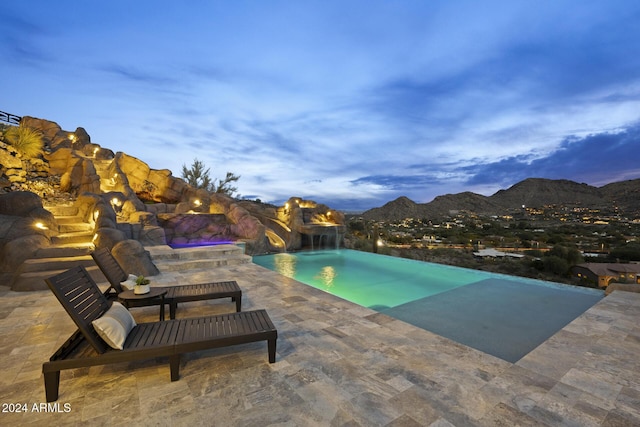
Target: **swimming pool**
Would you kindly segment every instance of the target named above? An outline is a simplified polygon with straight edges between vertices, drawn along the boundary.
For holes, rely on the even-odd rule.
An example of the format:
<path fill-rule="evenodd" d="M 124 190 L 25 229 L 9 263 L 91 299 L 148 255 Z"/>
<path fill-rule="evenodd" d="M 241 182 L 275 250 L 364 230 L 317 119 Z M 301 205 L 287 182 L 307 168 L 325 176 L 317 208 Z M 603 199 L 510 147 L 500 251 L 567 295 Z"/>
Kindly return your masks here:
<path fill-rule="evenodd" d="M 511 362 L 517 361 L 604 297 L 602 291 L 443 265 L 350 250 L 274 254 L 253 257 L 253 262 L 316 288 L 430 331 Z"/>

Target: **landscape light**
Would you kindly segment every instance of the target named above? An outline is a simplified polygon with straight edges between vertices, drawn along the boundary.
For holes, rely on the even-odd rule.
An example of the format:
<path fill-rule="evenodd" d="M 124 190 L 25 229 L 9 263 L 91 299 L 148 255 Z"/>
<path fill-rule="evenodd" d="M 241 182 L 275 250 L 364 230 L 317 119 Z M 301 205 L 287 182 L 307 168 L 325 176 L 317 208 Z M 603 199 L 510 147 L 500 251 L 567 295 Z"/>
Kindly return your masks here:
<path fill-rule="evenodd" d="M 41 222 L 37 222 L 33 225 L 37 228 L 42 230 L 46 230 L 48 228 Z"/>
<path fill-rule="evenodd" d="M 193 204 L 197 207 L 201 206 L 201 201 L 199 199 L 195 199 L 193 202 Z"/>
<path fill-rule="evenodd" d="M 114 211 L 118 212 L 120 207 L 122 204 L 122 203 L 117 197 L 113 197 L 110 202 Z"/>

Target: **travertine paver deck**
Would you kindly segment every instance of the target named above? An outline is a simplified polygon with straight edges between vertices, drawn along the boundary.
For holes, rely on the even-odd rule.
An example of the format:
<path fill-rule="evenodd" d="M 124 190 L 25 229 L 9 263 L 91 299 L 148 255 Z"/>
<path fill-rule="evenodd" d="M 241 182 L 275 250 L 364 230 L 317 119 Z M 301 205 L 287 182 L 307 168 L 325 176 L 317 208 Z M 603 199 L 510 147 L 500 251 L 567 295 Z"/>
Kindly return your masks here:
<path fill-rule="evenodd" d="M 74 325 L 50 292 L 15 293 L 0 287 L 0 359 L 3 365 L 0 381 L 0 400 L 6 410 L 9 404 L 26 403 L 29 413 L 0 413 L 0 425 L 184 425 L 255 426 L 277 425 L 296 426 L 409 426 L 420 425 L 445 426 L 548 425 L 553 426 L 640 425 L 640 294 L 614 292 L 514 365 L 319 291 L 252 264 L 203 271 L 164 274 L 153 281 L 171 285 L 209 280 L 237 280 L 243 291 L 243 309 L 266 308 L 279 331 L 277 362 L 269 365 L 264 342 L 226 349 L 205 351 L 185 357 L 179 382 L 170 382 L 168 365 L 154 360 L 65 371 L 61 374 L 59 409 L 68 413 L 33 412 L 33 404 L 45 402 L 41 365 L 74 330 Z M 231 302 L 211 301 L 183 304 L 178 311 L 178 318 L 234 310 Z M 138 321 L 156 321 L 158 307 L 131 309 Z"/>

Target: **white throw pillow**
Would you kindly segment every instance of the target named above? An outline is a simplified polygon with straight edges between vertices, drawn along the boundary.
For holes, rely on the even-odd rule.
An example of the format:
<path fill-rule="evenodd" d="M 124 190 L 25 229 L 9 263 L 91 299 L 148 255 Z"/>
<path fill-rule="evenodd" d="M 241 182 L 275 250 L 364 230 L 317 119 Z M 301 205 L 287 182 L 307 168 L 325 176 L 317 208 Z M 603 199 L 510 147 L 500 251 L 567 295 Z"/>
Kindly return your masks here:
<path fill-rule="evenodd" d="M 131 275 L 130 275 L 128 279 L 126 281 L 122 282 L 121 281 L 121 286 L 126 290 L 133 290 L 136 284 L 136 282 L 137 276 Z"/>
<path fill-rule="evenodd" d="M 94 328 L 100 337 L 111 347 L 115 349 L 122 350 L 125 341 L 130 331 L 137 325 L 134 318 L 126 308 L 120 302 L 113 302 L 111 308 L 99 318 L 92 322 Z"/>

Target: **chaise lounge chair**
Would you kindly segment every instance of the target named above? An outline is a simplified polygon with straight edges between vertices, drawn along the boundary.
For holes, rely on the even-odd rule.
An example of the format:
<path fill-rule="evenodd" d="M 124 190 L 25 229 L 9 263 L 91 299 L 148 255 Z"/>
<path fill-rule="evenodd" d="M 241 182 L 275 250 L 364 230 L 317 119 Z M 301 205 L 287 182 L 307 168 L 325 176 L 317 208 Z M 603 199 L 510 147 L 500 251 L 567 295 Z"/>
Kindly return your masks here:
<path fill-rule="evenodd" d="M 241 304 L 242 292 L 236 281 L 226 281 L 222 282 L 216 282 L 166 287 L 167 291 L 164 301 L 170 305 L 170 318 L 175 320 L 175 315 L 178 303 L 193 301 L 216 299 L 230 297 L 236 304 L 236 311 L 241 312 Z M 91 255 L 98 266 L 111 285 L 105 293 L 108 297 L 113 296 L 125 291 L 120 283 L 128 279 L 128 275 L 113 256 L 110 251 L 105 248 L 98 248 Z M 154 299 L 127 303 L 128 307 L 136 306 L 157 305 L 160 303 L 158 299 Z"/>
<path fill-rule="evenodd" d="M 239 312 L 222 315 L 148 323 L 135 324 L 134 318 L 129 334 L 125 333 L 121 343 L 122 351 L 112 348 L 113 344 L 107 344 L 98 333 L 92 322 L 97 319 L 103 320 L 109 316 L 104 314 L 114 308 L 123 309 L 125 316 L 130 316 L 127 310 L 116 303 L 111 304 L 82 266 L 78 266 L 50 278 L 45 281 L 75 323 L 78 329 L 55 353 L 43 366 L 46 399 L 48 403 L 58 399 L 61 370 L 123 362 L 160 357 L 168 357 L 172 382 L 179 379 L 180 358 L 183 353 L 267 340 L 269 364 L 275 362 L 277 331 L 265 310 Z"/>

